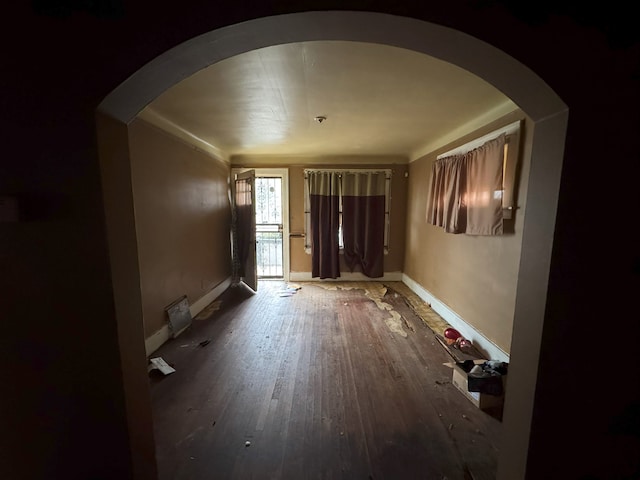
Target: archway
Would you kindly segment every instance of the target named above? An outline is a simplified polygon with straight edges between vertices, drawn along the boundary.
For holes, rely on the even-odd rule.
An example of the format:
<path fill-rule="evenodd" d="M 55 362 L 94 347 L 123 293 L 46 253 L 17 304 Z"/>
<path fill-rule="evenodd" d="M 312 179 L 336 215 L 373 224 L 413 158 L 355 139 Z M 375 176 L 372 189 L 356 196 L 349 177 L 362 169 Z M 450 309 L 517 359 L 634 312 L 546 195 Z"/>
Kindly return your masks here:
<path fill-rule="evenodd" d="M 318 40 L 337 40 L 376 43 L 410 49 L 454 64 L 484 79 L 510 97 L 535 123 L 522 250 L 518 280 L 510 363 L 510 378 L 503 422 L 503 436 L 510 440 L 500 448 L 498 479 L 524 478 L 542 332 L 568 110 L 566 105 L 537 75 L 501 51 L 461 32 L 419 20 L 377 13 L 340 11 L 336 12 L 308 12 L 264 18 L 226 27 L 197 37 L 174 48 L 143 67 L 108 96 L 98 107 L 100 154 L 109 246 L 130 437 L 132 441 L 132 456 L 136 475 L 143 477 L 153 471 L 153 438 L 144 359 L 144 337 L 141 327 L 139 278 L 134 214 L 130 188 L 130 175 L 126 127 L 145 106 L 165 90 L 206 66 L 247 51 L 278 44 Z"/>

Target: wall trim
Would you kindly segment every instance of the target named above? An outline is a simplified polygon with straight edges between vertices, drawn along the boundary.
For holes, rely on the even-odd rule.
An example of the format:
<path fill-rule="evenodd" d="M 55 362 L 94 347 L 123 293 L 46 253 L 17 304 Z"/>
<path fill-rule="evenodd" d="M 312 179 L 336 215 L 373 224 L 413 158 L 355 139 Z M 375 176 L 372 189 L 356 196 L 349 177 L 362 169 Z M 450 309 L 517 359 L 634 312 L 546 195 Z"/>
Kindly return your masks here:
<path fill-rule="evenodd" d="M 402 281 L 403 272 L 385 272 L 383 277 L 375 278 L 366 277 L 362 272 L 343 272 L 339 278 L 333 279 L 329 278 L 325 279 L 313 278 L 311 272 L 290 272 L 289 277 L 290 281 L 346 281 Z"/>
<path fill-rule="evenodd" d="M 483 127 L 517 110 L 517 104 L 516 106 L 510 98 L 493 109 L 472 120 L 461 126 L 456 128 L 444 136 L 431 141 L 425 145 L 411 152 L 409 164 L 435 151 L 472 133 L 478 129 Z"/>
<path fill-rule="evenodd" d="M 219 297 L 224 291 L 232 285 L 231 276 L 223 281 L 191 305 L 189 309 L 192 317 L 193 318 L 211 303 Z M 170 339 L 170 331 L 168 323 L 147 338 L 145 340 L 145 349 L 147 357 L 148 357 Z"/>
<path fill-rule="evenodd" d="M 158 330 L 149 337 L 145 339 L 145 346 L 146 356 L 148 357 L 169 340 L 170 336 L 169 325 L 165 324 L 162 328 Z"/>
<path fill-rule="evenodd" d="M 142 120 L 146 123 L 155 127 L 165 134 L 173 137 L 193 148 L 213 157 L 213 159 L 228 167 L 230 163 L 229 155 L 222 150 L 194 135 L 178 125 L 169 120 L 151 108 L 152 107 L 148 107 L 139 113 L 138 118 Z"/>
<path fill-rule="evenodd" d="M 487 353 L 489 359 L 509 362 L 509 355 L 474 327 L 466 322 L 456 313 L 445 304 L 415 281 L 405 274 L 402 274 L 402 282 L 404 283 L 423 300 L 430 305 L 432 309 L 454 328 L 458 330 L 464 337 L 472 341 L 475 346 Z"/>
<path fill-rule="evenodd" d="M 237 168 L 259 168 L 263 166 L 279 168 L 295 165 L 305 166 L 334 165 L 344 164 L 353 165 L 387 165 L 391 164 L 398 165 L 405 165 L 409 163 L 409 157 L 402 155 L 324 155 L 320 156 L 314 155 L 280 154 L 236 154 L 230 156 L 230 162 L 232 167 Z"/>
<path fill-rule="evenodd" d="M 190 312 L 192 317 L 194 317 L 207 307 L 211 303 L 215 300 L 225 291 L 231 286 L 232 282 L 231 277 L 228 277 L 191 305 L 190 306 Z"/>

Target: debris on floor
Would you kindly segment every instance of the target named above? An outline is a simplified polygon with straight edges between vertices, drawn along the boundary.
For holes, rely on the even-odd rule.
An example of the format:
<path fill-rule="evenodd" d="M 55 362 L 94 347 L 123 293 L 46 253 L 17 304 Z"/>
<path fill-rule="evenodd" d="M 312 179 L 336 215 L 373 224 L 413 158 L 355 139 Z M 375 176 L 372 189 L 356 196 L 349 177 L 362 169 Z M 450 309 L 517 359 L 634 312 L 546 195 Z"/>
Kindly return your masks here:
<path fill-rule="evenodd" d="M 464 348 L 460 348 L 459 343 L 461 342 L 456 343 L 456 341 L 464 337 L 459 337 L 450 344 L 446 341 L 451 339 L 446 339 L 443 335 L 437 334 L 434 336 L 437 340 L 452 358 L 458 362 L 469 360 L 484 359 L 485 357 L 474 345 L 469 342 Z"/>
<path fill-rule="evenodd" d="M 150 363 L 148 367 L 148 373 L 154 370 L 158 370 L 165 375 L 168 375 L 176 371 L 175 369 L 165 362 L 165 360 L 160 357 L 150 358 L 149 361 Z"/>
<path fill-rule="evenodd" d="M 453 369 L 453 373 L 452 384 L 460 391 L 477 407 L 482 410 L 498 410 L 502 408 L 504 397 L 504 384 L 506 383 L 508 368 L 508 363 L 492 360 L 476 360 L 469 360 L 446 363 L 444 365 Z"/>
<path fill-rule="evenodd" d="M 210 304 L 194 317 L 195 320 L 203 320 L 209 318 L 213 313 L 221 308 L 222 302 L 221 300 L 216 300 Z"/>
<path fill-rule="evenodd" d="M 300 285 L 294 284 L 287 284 L 287 286 L 283 289 L 279 290 L 278 293 L 280 297 L 286 297 L 294 295 L 299 290 L 302 288 Z"/>
<path fill-rule="evenodd" d="M 338 282 L 325 282 L 321 281 L 319 282 L 308 282 L 309 285 L 319 287 L 330 291 L 339 290 L 349 290 L 358 289 L 364 291 L 366 297 L 375 302 L 378 307 L 382 310 L 390 310 L 392 307 L 387 303 L 383 301 L 383 298 L 387 292 L 387 287 L 380 282 L 362 282 L 356 281 Z"/>
<path fill-rule="evenodd" d="M 443 335 L 448 346 L 449 345 L 453 345 L 456 341 L 459 338 L 463 336 L 454 328 L 448 327 L 444 330 Z"/>
<path fill-rule="evenodd" d="M 209 344 L 210 342 L 210 340 L 208 339 L 206 340 L 204 340 L 198 343 L 200 344 L 197 344 L 201 347 L 203 347 Z"/>
<path fill-rule="evenodd" d="M 402 317 L 399 313 L 392 309 L 389 313 L 391 314 L 391 318 L 385 319 L 385 323 L 391 332 L 399 335 L 405 338 L 407 337 L 407 333 L 403 327 Z"/>

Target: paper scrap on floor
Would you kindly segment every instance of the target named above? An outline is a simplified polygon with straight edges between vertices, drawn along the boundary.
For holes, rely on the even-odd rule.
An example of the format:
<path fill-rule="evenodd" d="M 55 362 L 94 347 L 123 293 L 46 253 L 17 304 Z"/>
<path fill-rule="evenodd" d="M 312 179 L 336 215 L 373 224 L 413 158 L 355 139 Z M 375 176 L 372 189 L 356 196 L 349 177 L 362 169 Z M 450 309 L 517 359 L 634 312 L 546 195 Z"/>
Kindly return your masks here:
<path fill-rule="evenodd" d="M 150 358 L 150 364 L 148 367 L 149 372 L 155 369 L 157 369 L 165 375 L 171 374 L 176 370 L 169 365 L 160 357 Z"/>
<path fill-rule="evenodd" d="M 302 288 L 298 285 L 294 284 L 288 284 L 286 288 L 280 290 L 279 292 L 279 296 L 282 297 L 286 297 L 294 295 L 297 291 L 301 289 Z"/>

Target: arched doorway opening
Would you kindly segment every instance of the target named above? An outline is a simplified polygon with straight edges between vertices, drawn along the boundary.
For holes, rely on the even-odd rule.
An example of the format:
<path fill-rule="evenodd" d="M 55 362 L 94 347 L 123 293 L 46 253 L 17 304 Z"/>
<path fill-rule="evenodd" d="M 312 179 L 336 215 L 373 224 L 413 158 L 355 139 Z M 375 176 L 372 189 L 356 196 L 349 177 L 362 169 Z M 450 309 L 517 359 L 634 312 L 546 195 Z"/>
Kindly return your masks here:
<path fill-rule="evenodd" d="M 127 126 L 146 105 L 167 89 L 204 67 L 241 53 L 272 45 L 315 40 L 339 40 L 375 43 L 405 48 L 441 59 L 467 70 L 495 86 L 516 103 L 535 123 L 527 199 L 533 199 L 527 205 L 517 289 L 510 363 L 510 379 L 503 423 L 503 437 L 509 439 L 500 450 L 498 478 L 523 478 L 525 470 L 542 332 L 567 118 L 567 106 L 539 77 L 502 51 L 460 32 L 419 20 L 376 13 L 346 12 L 310 12 L 263 18 L 223 28 L 195 38 L 174 48 L 143 67 L 107 97 L 98 108 L 98 129 L 109 246 L 129 428 L 134 469 L 141 477 L 154 470 L 152 425 L 144 359 L 144 336 L 142 330 L 135 222 L 130 186 L 131 177 L 127 141 Z"/>

